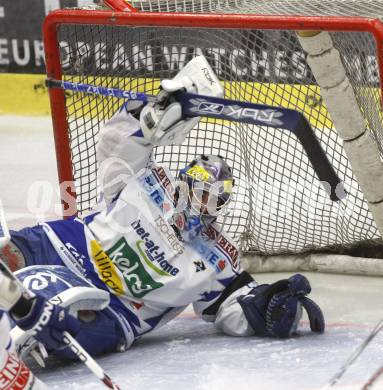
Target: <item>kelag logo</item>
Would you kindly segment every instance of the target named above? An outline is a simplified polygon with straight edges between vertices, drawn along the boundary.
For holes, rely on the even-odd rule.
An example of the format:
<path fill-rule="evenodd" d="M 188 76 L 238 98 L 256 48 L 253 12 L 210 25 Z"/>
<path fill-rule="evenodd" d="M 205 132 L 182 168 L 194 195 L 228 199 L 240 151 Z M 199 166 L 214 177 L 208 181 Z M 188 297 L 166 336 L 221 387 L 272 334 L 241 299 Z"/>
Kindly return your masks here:
<path fill-rule="evenodd" d="M 163 286 L 163 284 L 155 281 L 146 270 L 141 262 L 140 258 L 134 250 L 130 247 L 125 238 L 121 238 L 112 248 L 107 251 L 107 254 L 123 275 L 126 284 L 132 296 L 137 298 L 141 298 L 151 291 L 159 288 Z"/>

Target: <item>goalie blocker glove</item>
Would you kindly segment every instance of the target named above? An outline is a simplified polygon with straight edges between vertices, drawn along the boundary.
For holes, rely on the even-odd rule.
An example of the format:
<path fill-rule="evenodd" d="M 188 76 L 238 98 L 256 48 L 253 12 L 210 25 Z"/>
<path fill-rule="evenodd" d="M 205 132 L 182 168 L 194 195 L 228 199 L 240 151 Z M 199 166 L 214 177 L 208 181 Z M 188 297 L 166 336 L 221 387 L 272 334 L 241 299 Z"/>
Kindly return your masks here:
<path fill-rule="evenodd" d="M 185 118 L 182 117 L 182 106 L 173 96 L 174 92 L 184 90 L 190 93 L 195 93 L 208 96 L 223 97 L 223 89 L 213 71 L 204 56 L 197 56 L 192 60 L 172 79 L 166 79 L 161 82 L 161 90 L 157 97 L 156 102 L 149 102 L 140 112 L 140 124 L 144 137 L 153 145 L 168 145 L 173 144 L 177 145 L 181 144 L 192 129 L 196 126 L 201 117 Z M 130 111 L 129 104 L 126 108 Z"/>
<path fill-rule="evenodd" d="M 306 309 L 309 319 L 310 327 L 313 332 L 323 333 L 325 328 L 325 323 L 322 311 L 318 305 L 310 299 L 305 296 L 311 292 L 311 288 L 308 279 L 301 274 L 296 274 L 288 279 L 278 281 L 270 285 L 266 284 L 260 285 L 251 290 L 249 294 L 238 297 L 238 301 L 242 308 L 246 318 L 257 336 L 263 336 L 283 338 L 290 337 L 297 330 L 298 324 L 302 314 L 302 306 Z"/>

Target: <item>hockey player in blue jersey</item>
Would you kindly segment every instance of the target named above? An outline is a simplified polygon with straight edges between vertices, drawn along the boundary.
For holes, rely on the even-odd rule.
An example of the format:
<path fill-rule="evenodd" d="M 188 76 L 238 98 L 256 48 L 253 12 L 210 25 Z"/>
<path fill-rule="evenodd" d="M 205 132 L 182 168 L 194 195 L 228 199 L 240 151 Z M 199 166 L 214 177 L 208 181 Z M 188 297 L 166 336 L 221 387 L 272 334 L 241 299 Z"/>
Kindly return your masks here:
<path fill-rule="evenodd" d="M 299 274 L 272 284 L 257 285 L 251 276 L 241 268 L 238 247 L 216 220 L 226 209 L 231 197 L 234 182 L 231 170 L 222 157 L 209 155 L 199 156 L 181 171 L 176 181 L 165 166 L 158 165 L 152 158 L 152 148 L 157 145 L 181 144 L 200 118 L 183 118 L 180 104 L 171 97 L 173 93 L 181 89 L 204 95 L 223 96 L 223 88 L 204 57 L 198 56 L 187 64 L 174 79 L 161 81 L 162 88 L 157 101 L 145 105 L 140 102 L 129 101 L 107 122 L 100 133 L 97 156 L 103 193 L 103 207 L 85 217 L 44 223 L 12 233 L 10 243 L 0 252 L 0 256 L 35 295 L 27 310 L 19 311 L 14 308 L 21 307 L 15 301 L 10 313 L 17 326 L 28 332 L 32 331 L 36 340 L 44 344 L 48 350 L 62 356 L 74 357 L 63 345 L 60 335 L 63 330 L 69 330 L 92 355 L 127 349 L 137 338 L 166 323 L 192 304 L 197 315 L 210 322 L 226 334 L 238 336 L 289 337 L 296 331 L 303 306 L 308 314 L 312 331 L 321 333 L 324 329 L 324 320 L 320 308 L 307 297 L 311 289 L 308 280 Z M 47 314 L 47 301 L 56 295 L 61 298 L 41 327 L 41 317 Z"/>

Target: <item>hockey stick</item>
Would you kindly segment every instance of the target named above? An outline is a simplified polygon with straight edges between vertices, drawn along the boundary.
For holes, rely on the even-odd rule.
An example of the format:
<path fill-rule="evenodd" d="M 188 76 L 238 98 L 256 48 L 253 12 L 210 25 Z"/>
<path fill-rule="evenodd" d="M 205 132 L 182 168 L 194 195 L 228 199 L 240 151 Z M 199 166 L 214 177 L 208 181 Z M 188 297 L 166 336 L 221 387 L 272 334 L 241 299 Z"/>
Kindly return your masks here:
<path fill-rule="evenodd" d="M 338 371 L 330 380 L 328 384 L 325 388 L 329 388 L 335 386 L 347 370 L 355 361 L 375 337 L 383 328 L 383 319 L 378 322 L 378 323 L 371 332 L 368 336 L 354 352 L 350 356 L 347 360 L 341 367 Z M 373 379 L 377 379 L 373 377 L 369 380 Z M 375 375 L 380 373 L 378 371 Z"/>
<path fill-rule="evenodd" d="M 93 373 L 98 378 L 110 389 L 118 390 L 120 389 L 105 372 L 101 367 L 86 351 L 66 330 L 63 334 L 63 339 L 65 343 L 75 354 Z"/>
<path fill-rule="evenodd" d="M 200 116 L 261 126 L 268 126 L 288 130 L 296 135 L 306 153 L 319 179 L 322 183 L 331 200 L 338 201 L 347 195 L 340 180 L 322 148 L 309 123 L 303 114 L 295 110 L 279 107 L 275 107 L 240 101 L 200 95 L 178 91 L 175 96 L 182 106 L 182 117 L 191 117 Z M 45 84 L 50 88 L 57 88 L 79 92 L 126 99 L 139 100 L 145 102 L 157 100 L 154 96 L 142 93 L 81 83 L 47 79 Z"/>
<path fill-rule="evenodd" d="M 105 384 L 108 388 L 116 390 L 120 389 L 117 385 L 102 368 L 86 351 L 68 332 L 63 332 L 63 341 L 72 351 L 78 358 L 82 362 L 86 365 L 93 374 Z M 24 331 L 20 328 L 16 326 L 12 329 L 11 334 L 12 338 L 16 345 L 21 344 L 28 342 L 33 336 L 28 335 L 28 333 Z M 0 272 L 3 272 L 2 265 L 0 260 Z M 33 355 L 33 358 L 41 360 L 38 356 Z"/>
<path fill-rule="evenodd" d="M 366 383 L 362 388 L 362 390 L 368 390 L 372 387 L 379 377 L 383 375 L 383 366 L 381 366 L 368 380 Z"/>

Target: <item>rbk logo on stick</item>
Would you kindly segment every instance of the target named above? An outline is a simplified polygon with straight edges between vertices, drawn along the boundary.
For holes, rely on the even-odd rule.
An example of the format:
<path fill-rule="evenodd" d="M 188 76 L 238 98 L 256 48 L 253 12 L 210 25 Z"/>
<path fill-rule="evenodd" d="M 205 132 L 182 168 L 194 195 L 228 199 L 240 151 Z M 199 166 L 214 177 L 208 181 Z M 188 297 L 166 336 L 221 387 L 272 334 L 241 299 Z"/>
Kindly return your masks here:
<path fill-rule="evenodd" d="M 222 113 L 224 107 L 222 104 L 218 104 L 206 102 L 203 102 L 199 104 L 198 109 L 201 113 L 208 113 L 217 114 L 217 115 Z"/>
<path fill-rule="evenodd" d="M 195 106 L 190 109 L 197 114 L 206 115 L 224 115 L 228 119 L 237 120 L 235 121 L 242 120 L 251 119 L 260 122 L 271 125 L 275 125 L 280 124 L 280 117 L 282 116 L 280 112 L 272 109 L 265 109 L 265 110 L 246 107 L 242 107 L 238 105 L 225 105 L 213 102 L 201 101 L 201 99 L 191 99 L 190 102 Z"/>

